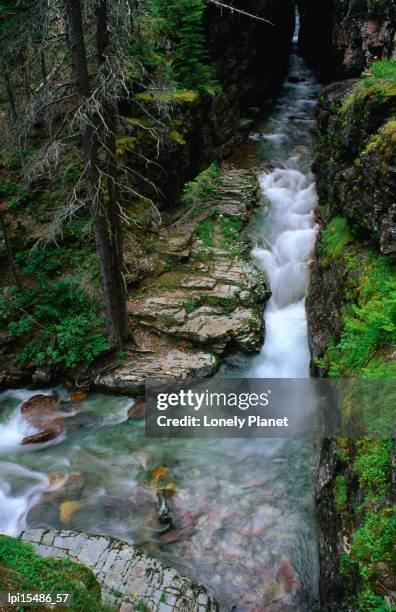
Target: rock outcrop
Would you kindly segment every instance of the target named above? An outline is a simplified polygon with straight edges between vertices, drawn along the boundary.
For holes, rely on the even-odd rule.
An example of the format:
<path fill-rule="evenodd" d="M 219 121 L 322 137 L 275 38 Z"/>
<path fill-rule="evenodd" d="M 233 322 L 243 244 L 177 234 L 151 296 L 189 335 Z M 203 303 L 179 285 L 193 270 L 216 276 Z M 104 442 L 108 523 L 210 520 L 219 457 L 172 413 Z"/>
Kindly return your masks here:
<path fill-rule="evenodd" d="M 232 3 L 226 0 L 226 4 L 256 16 L 269 20 L 272 23 L 265 23 L 248 16 L 207 3 L 205 18 L 208 44 L 217 75 L 233 108 L 245 110 L 250 106 L 265 103 L 274 98 L 286 72 L 289 57 L 290 45 L 295 25 L 295 9 L 293 0 L 233 0 Z"/>
<path fill-rule="evenodd" d="M 322 226 L 312 267 L 311 281 L 306 303 L 313 374 L 343 378 L 376 377 L 383 382 L 381 409 L 372 410 L 371 423 L 382 427 L 382 437 L 367 435 L 358 440 L 343 438 L 324 441 L 317 481 L 316 499 L 318 508 L 320 562 L 321 566 L 320 586 L 321 610 L 347 612 L 363 609 L 392 609 L 395 603 L 395 590 L 388 566 L 388 544 L 395 535 L 389 520 L 393 499 L 390 483 L 392 479 L 392 446 L 387 433 L 394 425 L 391 413 L 386 418 L 386 380 L 391 380 L 395 360 L 393 332 L 386 334 L 387 318 L 385 305 L 392 294 L 396 248 L 395 181 L 396 126 L 394 121 L 396 93 L 393 62 L 378 62 L 359 80 L 351 79 L 327 86 L 319 99 L 317 156 L 314 165 L 319 196 L 318 219 Z M 342 399 L 337 403 L 341 418 L 346 424 L 353 421 L 352 402 Z M 383 335 L 373 333 L 376 317 L 382 320 Z M 374 554 L 370 542 L 380 542 Z M 358 405 L 359 415 L 368 408 Z"/>
<path fill-rule="evenodd" d="M 258 204 L 258 185 L 255 173 L 223 165 L 216 190 L 183 224 L 159 235 L 154 246 L 158 257 L 157 273 L 145 279 L 143 284 L 131 295 L 128 311 L 137 344 L 117 367 L 97 375 L 95 382 L 97 387 L 121 393 L 142 394 L 147 379 L 165 380 L 202 378 L 214 373 L 223 354 L 231 349 L 249 352 L 259 350 L 263 337 L 263 310 L 269 291 L 263 274 L 257 270 L 249 258 L 250 242 L 242 230 Z"/>
<path fill-rule="evenodd" d="M 213 612 L 219 610 L 216 602 L 208 596 L 205 588 L 182 577 L 174 570 L 163 566 L 157 561 L 149 558 L 127 543 L 103 536 L 90 535 L 66 530 L 56 531 L 37 529 L 30 529 L 21 533 L 21 539 L 32 544 L 36 549 L 37 553 L 45 557 L 56 558 L 67 557 L 87 567 L 93 572 L 101 587 L 103 603 L 122 612 L 129 612 L 142 609 L 154 612 L 170 612 L 174 610 L 183 610 L 187 612 Z"/>
<path fill-rule="evenodd" d="M 396 8 L 393 0 L 324 0 L 320 3 L 313 0 L 297 0 L 301 17 L 301 25 L 299 41 L 301 50 L 309 62 L 322 73 L 323 78 L 328 81 L 359 76 L 376 59 L 384 59 L 393 58 L 395 51 L 396 17 Z"/>
<path fill-rule="evenodd" d="M 320 99 L 318 114 L 318 129 L 319 133 L 317 156 L 314 167 L 317 177 L 317 184 L 320 201 L 328 205 L 331 214 L 343 214 L 359 231 L 362 239 L 370 241 L 378 245 L 382 253 L 396 260 L 396 205 L 394 197 L 396 186 L 396 123 L 393 118 L 396 111 L 396 92 L 391 89 L 382 91 L 380 86 L 373 78 L 373 84 L 350 80 L 334 84 L 325 88 Z"/>

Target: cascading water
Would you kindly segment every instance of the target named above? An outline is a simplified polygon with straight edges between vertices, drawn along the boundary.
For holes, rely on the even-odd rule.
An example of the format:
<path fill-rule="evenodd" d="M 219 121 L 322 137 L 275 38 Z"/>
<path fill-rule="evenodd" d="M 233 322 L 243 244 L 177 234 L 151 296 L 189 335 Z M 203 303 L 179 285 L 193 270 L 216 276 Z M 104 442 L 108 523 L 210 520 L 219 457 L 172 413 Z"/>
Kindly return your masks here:
<path fill-rule="evenodd" d="M 145 440 L 143 424 L 127 420 L 128 398 L 91 394 L 81 404 L 77 415 L 66 419 L 66 436 L 58 444 L 42 447 L 20 446 L 21 439 L 35 431 L 20 413 L 20 406 L 33 392 L 11 391 L 0 396 L 0 531 L 15 535 L 25 527 L 67 528 L 110 535 L 141 544 L 149 553 L 162 559 L 196 581 L 204 583 L 219 602 L 222 610 L 257 610 L 313 612 L 317 598 L 318 564 L 313 485 L 317 459 L 314 443 L 308 440 L 230 439 L 213 440 L 191 439 Z M 248 144 L 241 148 L 237 157 L 248 164 L 265 166 L 260 177 L 264 203 L 250 225 L 255 261 L 266 271 L 273 294 L 265 309 L 266 337 L 261 352 L 253 358 L 234 356 L 226 361 L 219 375 L 238 377 L 304 378 L 309 376 L 309 356 L 304 300 L 308 279 L 308 267 L 316 232 L 312 210 L 316 202 L 315 188 L 311 174 L 311 131 L 317 87 L 313 76 L 294 52 L 283 92 L 270 118 L 257 124 Z M 159 465 L 167 465 L 177 490 L 172 499 L 179 526 L 174 532 L 165 533 L 153 520 L 156 500 L 147 484 L 147 475 Z M 70 500 L 78 502 L 73 513 L 62 518 L 62 503 Z M 61 400 L 67 400 L 62 390 L 56 388 Z"/>

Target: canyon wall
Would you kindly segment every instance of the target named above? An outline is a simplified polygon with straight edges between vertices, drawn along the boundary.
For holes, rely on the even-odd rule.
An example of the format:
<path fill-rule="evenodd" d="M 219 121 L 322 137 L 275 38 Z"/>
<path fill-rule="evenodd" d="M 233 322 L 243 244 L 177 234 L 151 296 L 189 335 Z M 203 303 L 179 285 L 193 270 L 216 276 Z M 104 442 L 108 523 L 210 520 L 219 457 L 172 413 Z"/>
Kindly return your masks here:
<path fill-rule="evenodd" d="M 218 84 L 211 93 L 202 93 L 198 96 L 176 96 L 172 103 L 172 125 L 170 131 L 170 138 L 166 138 L 156 159 L 157 165 L 148 168 L 142 163 L 142 172 L 146 177 L 148 170 L 151 179 L 160 190 L 158 195 L 149 190 L 147 195 L 160 199 L 160 205 L 165 209 L 172 209 L 180 194 L 184 183 L 195 176 L 215 159 L 221 160 L 228 156 L 244 138 L 243 126 L 248 127 L 250 120 L 255 117 L 260 108 L 265 108 L 275 99 L 287 70 L 289 52 L 295 25 L 294 0 L 250 0 L 246 2 L 233 2 L 233 6 L 272 22 L 268 23 L 209 4 L 204 15 L 204 23 L 208 52 L 208 62 L 212 64 Z M 148 140 L 142 144 L 145 157 L 156 157 L 155 146 Z M 146 190 L 147 184 L 140 186 L 141 190 Z"/>
<path fill-rule="evenodd" d="M 395 560 L 392 545 L 395 535 L 394 508 L 395 500 L 395 442 L 390 435 L 396 420 L 394 405 L 388 403 L 387 393 L 396 373 L 394 292 L 396 288 L 396 207 L 395 203 L 396 135 L 396 62 L 388 59 L 372 62 L 375 56 L 388 58 L 391 53 L 391 3 L 382 3 L 383 13 L 372 2 L 370 11 L 362 1 L 336 5 L 332 23 L 331 70 L 326 76 L 357 76 L 364 69 L 360 78 L 351 78 L 326 86 L 319 97 L 316 157 L 313 169 L 316 174 L 319 202 L 317 218 L 321 226 L 307 302 L 308 325 L 314 375 L 377 381 L 381 401 L 374 411 L 365 406 L 367 420 L 360 439 L 326 440 L 323 446 L 317 485 L 317 495 L 321 572 L 320 586 L 321 608 L 324 612 L 390 609 L 395 605 Z M 340 401 L 340 420 L 349 423 L 350 415 L 348 402 Z M 369 28 L 375 35 L 368 37 Z"/>
<path fill-rule="evenodd" d="M 396 20 L 396 6 L 392 0 L 324 0 L 320 2 L 313 0 L 297 0 L 301 17 L 300 42 L 300 48 L 307 59 L 314 67 L 318 68 L 324 80 L 330 81 L 336 79 L 359 76 L 363 70 L 369 66 L 375 58 L 380 59 L 388 59 L 393 57 L 395 44 Z"/>

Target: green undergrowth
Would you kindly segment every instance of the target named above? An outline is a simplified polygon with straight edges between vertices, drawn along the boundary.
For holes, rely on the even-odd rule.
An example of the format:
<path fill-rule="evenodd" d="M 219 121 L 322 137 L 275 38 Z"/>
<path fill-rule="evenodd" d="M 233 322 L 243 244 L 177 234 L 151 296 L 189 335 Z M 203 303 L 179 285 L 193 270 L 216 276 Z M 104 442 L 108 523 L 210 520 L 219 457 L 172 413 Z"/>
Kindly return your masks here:
<path fill-rule="evenodd" d="M 38 249 L 31 253 L 27 251 L 18 253 L 16 259 L 23 272 L 22 289 L 7 287 L 0 292 L 0 318 L 8 336 L 15 343 L 14 362 L 20 365 L 56 366 L 69 369 L 78 367 L 85 371 L 97 357 L 109 348 L 104 332 L 104 322 L 100 312 L 99 300 L 88 294 L 94 286 L 98 286 L 94 256 L 90 249 L 80 248 L 55 247 Z"/>
<path fill-rule="evenodd" d="M 203 220 L 198 227 L 196 233 L 198 239 L 201 240 L 205 248 L 211 248 L 218 247 L 223 249 L 236 256 L 242 255 L 238 241 L 239 236 L 244 226 L 244 222 L 240 219 L 235 217 L 218 217 L 212 216 Z"/>
<path fill-rule="evenodd" d="M 209 61 L 209 56 L 204 29 L 204 18 L 205 4 L 204 0 L 150 0 L 149 5 L 153 14 L 157 19 L 157 27 L 172 43 L 172 55 L 171 62 L 167 59 L 169 55 L 159 44 L 158 54 L 162 59 L 165 70 L 169 78 L 184 88 L 206 93 L 213 93 L 214 89 L 218 86 L 214 78 L 214 71 Z"/>
<path fill-rule="evenodd" d="M 384 599 L 383 573 L 395 576 L 396 568 L 395 546 L 396 542 L 396 509 L 389 503 L 392 444 L 390 439 L 376 439 L 364 438 L 350 443 L 351 455 L 349 466 L 349 481 L 343 474 L 337 477 L 335 483 L 343 481 L 342 498 L 342 507 L 340 507 L 340 493 L 334 495 L 334 499 L 337 510 L 345 510 L 349 490 L 354 490 L 353 479 L 357 479 L 360 498 L 360 504 L 351 504 L 349 508 L 349 518 L 353 520 L 355 527 L 350 536 L 350 551 L 342 555 L 340 569 L 348 586 L 348 592 L 358 591 L 355 600 L 356 609 L 360 612 L 390 610 Z"/>
<path fill-rule="evenodd" d="M 359 248 L 354 242 L 353 235 L 345 219 L 338 217 L 330 222 L 323 232 L 319 250 L 321 264 L 325 267 L 336 265 L 343 267 L 346 290 L 346 304 L 343 308 L 342 315 L 343 330 L 340 340 L 331 344 L 324 359 L 321 363 L 329 373 L 330 377 L 348 377 L 377 378 L 396 377 L 396 361 L 392 356 L 396 348 L 396 268 L 386 257 L 379 255 L 372 250 Z"/>
<path fill-rule="evenodd" d="M 361 102 L 373 95 L 379 96 L 385 100 L 396 96 L 396 60 L 382 60 L 375 61 L 363 75 L 343 104 L 343 110 L 345 111 L 351 108 L 357 102 Z"/>
<path fill-rule="evenodd" d="M 396 119 L 392 118 L 386 122 L 378 132 L 371 138 L 364 151 L 367 154 L 374 152 L 379 154 L 383 160 L 388 161 L 395 154 L 396 148 Z"/>
<path fill-rule="evenodd" d="M 68 559 L 56 559 L 44 558 L 37 555 L 32 545 L 0 534 L 0 590 L 16 592 L 41 592 L 54 594 L 59 593 L 70 593 L 70 609 L 87 612 L 111 610 L 101 604 L 101 589 L 92 572 L 82 565 L 73 562 Z M 42 605 L 29 607 L 28 609 L 42 609 Z M 66 609 L 66 606 L 57 606 L 57 609 Z M 26 609 L 22 607 L 14 607 L 14 609 L 22 610 Z"/>
<path fill-rule="evenodd" d="M 192 209 L 196 212 L 205 207 L 206 202 L 214 195 L 215 191 L 219 184 L 219 168 L 217 163 L 213 162 L 210 166 L 198 174 L 193 180 L 186 183 L 183 190 L 182 197 L 182 202 L 187 208 Z"/>
<path fill-rule="evenodd" d="M 333 497 L 336 510 L 347 517 L 350 533 L 350 550 L 342 556 L 340 569 L 346 584 L 346 592 L 355 594 L 350 603 L 361 612 L 390 610 L 384 597 L 383 574 L 396 573 L 396 514 L 389 501 L 392 446 L 390 434 L 394 425 L 396 402 L 394 384 L 396 373 L 395 352 L 396 346 L 396 268 L 387 258 L 368 248 L 364 248 L 356 242 L 353 229 L 343 217 L 337 217 L 332 219 L 323 231 L 318 252 L 322 269 L 333 269 L 337 278 L 342 278 L 345 302 L 341 315 L 343 331 L 339 340 L 331 342 L 324 357 L 319 361 L 330 377 L 356 379 L 356 387 L 352 383 L 341 399 L 341 419 L 344 423 L 357 422 L 362 423 L 362 438 L 352 440 L 338 439 L 338 453 L 339 473 L 333 482 Z M 360 495 L 356 501 L 356 490 Z"/>

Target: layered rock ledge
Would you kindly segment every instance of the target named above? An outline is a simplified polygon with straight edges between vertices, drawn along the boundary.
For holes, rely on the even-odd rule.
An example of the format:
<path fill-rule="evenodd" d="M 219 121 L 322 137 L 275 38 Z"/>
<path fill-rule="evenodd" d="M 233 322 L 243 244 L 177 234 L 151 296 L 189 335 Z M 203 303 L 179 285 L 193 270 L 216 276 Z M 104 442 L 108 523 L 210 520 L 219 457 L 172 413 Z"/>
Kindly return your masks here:
<path fill-rule="evenodd" d="M 135 276 L 139 281 L 129 300 L 128 310 L 135 341 L 119 364 L 112 363 L 95 378 L 95 385 L 99 388 L 120 393 L 143 394 L 145 381 L 149 379 L 189 379 L 208 377 L 218 369 L 220 357 L 230 350 L 258 351 L 263 339 L 263 309 L 269 293 L 265 279 L 249 259 L 250 241 L 243 229 L 259 203 L 259 188 L 255 173 L 225 165 L 221 169 L 217 185 L 208 199 L 199 203 L 189 217 L 165 232 L 160 232 L 155 238 L 155 259 L 150 258 L 150 244 L 140 259 L 144 272 L 131 265 Z"/>
<path fill-rule="evenodd" d="M 205 588 L 182 577 L 174 570 L 163 566 L 157 561 L 146 556 L 127 543 L 109 537 L 93 535 L 64 530 L 58 531 L 54 530 L 30 529 L 21 533 L 21 539 L 32 544 L 41 556 L 54 558 L 67 557 L 88 567 L 93 573 L 101 586 L 103 603 L 124 612 L 143 609 L 153 612 L 169 612 L 173 610 L 182 610 L 186 612 L 209 612 L 219 610 L 216 602 L 208 596 Z"/>

